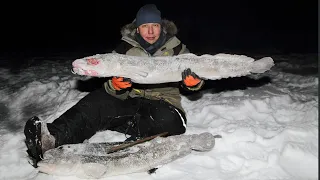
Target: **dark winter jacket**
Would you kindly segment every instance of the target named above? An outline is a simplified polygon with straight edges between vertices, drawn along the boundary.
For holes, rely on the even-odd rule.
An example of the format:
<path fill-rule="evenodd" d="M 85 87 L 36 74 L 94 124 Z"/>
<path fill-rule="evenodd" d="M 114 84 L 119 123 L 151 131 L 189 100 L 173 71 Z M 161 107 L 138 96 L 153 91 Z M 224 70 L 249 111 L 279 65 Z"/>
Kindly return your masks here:
<path fill-rule="evenodd" d="M 185 45 L 176 37 L 177 29 L 176 25 L 171 21 L 166 20 L 162 20 L 162 29 L 166 37 L 166 42 L 153 54 L 151 54 L 144 49 L 137 41 L 135 37 L 136 29 L 134 22 L 126 25 L 121 29 L 122 39 L 121 37 L 122 42 L 120 44 L 113 52 L 123 54 L 135 56 L 172 56 L 189 52 Z M 189 89 L 182 85 L 182 82 L 171 83 L 155 84 L 133 84 L 132 88 L 124 91 L 117 91 L 112 88 L 110 79 L 104 85 L 107 92 L 112 95 L 123 100 L 129 97 L 144 97 L 150 99 L 155 99 L 157 100 L 162 99 L 170 103 L 176 107 L 184 111 L 181 105 L 181 99 L 180 92 L 181 90 L 192 91 L 197 91 L 202 87 L 203 83 L 199 84 L 199 86 L 192 89 Z"/>

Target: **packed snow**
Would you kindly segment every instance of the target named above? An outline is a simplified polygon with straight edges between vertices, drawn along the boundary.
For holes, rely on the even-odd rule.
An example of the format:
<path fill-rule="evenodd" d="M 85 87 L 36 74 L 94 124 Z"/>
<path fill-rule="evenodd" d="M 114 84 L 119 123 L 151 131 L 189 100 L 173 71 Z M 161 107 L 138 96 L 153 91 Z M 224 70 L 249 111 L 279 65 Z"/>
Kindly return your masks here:
<path fill-rule="evenodd" d="M 317 54 L 268 55 L 261 56 L 271 56 L 275 62 L 275 66 L 265 73 L 236 78 L 231 78 L 206 82 L 206 88 L 200 93 L 191 97 L 182 96 L 182 104 L 187 113 L 188 125 L 186 134 L 208 132 L 221 135 L 222 139 L 216 139 L 215 147 L 210 152 L 193 152 L 189 155 L 174 161 L 161 167 L 154 174 L 139 173 L 103 178 L 110 180 L 116 179 L 167 180 L 211 180 L 256 179 L 263 180 L 288 179 L 293 180 L 318 179 L 318 67 Z M 58 179 L 79 179 L 74 177 L 55 176 L 39 173 L 29 162 L 24 141 L 23 127 L 27 119 L 35 115 L 47 122 L 51 122 L 76 103 L 87 94 L 89 90 L 98 87 L 102 80 L 94 78 L 79 76 L 71 73 L 72 62 L 75 58 L 68 57 L 36 58 L 31 59 L 16 69 L 11 69 L 6 66 L 0 67 L 0 179 L 35 179 L 39 180 Z M 88 142 L 122 141 L 126 138 L 123 134 L 111 131 L 98 132 Z M 3 58 L 2 63 L 7 61 Z"/>

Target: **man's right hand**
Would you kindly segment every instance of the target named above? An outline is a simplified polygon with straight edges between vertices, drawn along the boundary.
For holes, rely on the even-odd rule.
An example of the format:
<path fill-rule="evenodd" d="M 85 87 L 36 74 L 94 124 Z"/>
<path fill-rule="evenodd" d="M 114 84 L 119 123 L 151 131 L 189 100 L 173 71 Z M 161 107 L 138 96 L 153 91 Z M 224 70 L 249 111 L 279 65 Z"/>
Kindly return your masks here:
<path fill-rule="evenodd" d="M 119 91 L 125 89 L 126 89 L 132 86 L 132 80 L 131 82 L 130 78 L 118 77 L 113 77 L 111 81 L 111 83 L 114 89 Z"/>

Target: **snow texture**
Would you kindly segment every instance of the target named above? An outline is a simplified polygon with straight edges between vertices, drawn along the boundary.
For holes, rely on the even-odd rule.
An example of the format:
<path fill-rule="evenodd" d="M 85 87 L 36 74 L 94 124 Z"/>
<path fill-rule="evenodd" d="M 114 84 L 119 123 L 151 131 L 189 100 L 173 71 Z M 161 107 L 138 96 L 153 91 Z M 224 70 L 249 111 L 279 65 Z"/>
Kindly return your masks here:
<path fill-rule="evenodd" d="M 128 180 L 132 179 L 147 180 L 251 180 L 318 180 L 319 135 L 318 98 L 318 54 L 258 54 L 252 56 L 256 58 L 271 56 L 276 64 L 268 72 L 239 77 L 208 81 L 199 95 L 192 99 L 182 96 L 182 104 L 188 120 L 186 135 L 207 132 L 221 135 L 223 138 L 217 138 L 213 149 L 206 152 L 193 151 L 187 155 L 160 167 L 151 175 L 145 172 L 126 174 L 101 178 L 105 180 Z M 55 57 L 33 57 L 19 69 L 12 70 L 1 65 L 0 69 L 0 180 L 80 180 L 75 176 L 63 176 L 51 175 L 40 172 L 29 163 L 30 159 L 27 155 L 23 127 L 27 119 L 35 115 L 45 122 L 51 122 L 75 104 L 86 95 L 98 78 L 77 75 L 70 73 L 74 57 L 56 55 Z M 119 142 L 128 138 L 123 134 L 108 130 L 98 132 L 87 141 L 90 143 Z M 11 59 L 1 58 L 2 63 L 12 64 Z M 213 82 L 215 88 L 211 89 Z"/>

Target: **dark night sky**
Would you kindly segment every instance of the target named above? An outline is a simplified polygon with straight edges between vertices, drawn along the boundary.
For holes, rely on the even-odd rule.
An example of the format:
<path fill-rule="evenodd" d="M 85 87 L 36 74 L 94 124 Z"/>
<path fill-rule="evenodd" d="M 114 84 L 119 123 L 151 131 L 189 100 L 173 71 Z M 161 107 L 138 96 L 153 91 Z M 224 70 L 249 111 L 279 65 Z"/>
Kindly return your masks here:
<path fill-rule="evenodd" d="M 111 3 L 107 1 L 82 1 L 74 1 L 74 3 L 53 1 L 30 2 L 15 2 L 2 6 L 1 48 L 5 53 L 30 55 L 37 54 L 47 54 L 59 52 L 75 51 L 93 53 L 103 53 L 115 47 L 120 40 L 120 28 L 133 20 L 138 9 L 147 2 L 156 4 L 161 11 L 163 17 L 174 21 L 179 29 L 178 37 L 187 45 L 192 52 L 197 53 L 235 52 L 244 54 L 251 52 L 271 53 L 277 50 L 285 53 L 290 52 L 305 53 L 318 51 L 318 5 L 316 0 L 285 1 L 235 1 L 197 1 L 193 0 L 189 2 L 183 1 L 129 1 L 119 0 Z"/>

